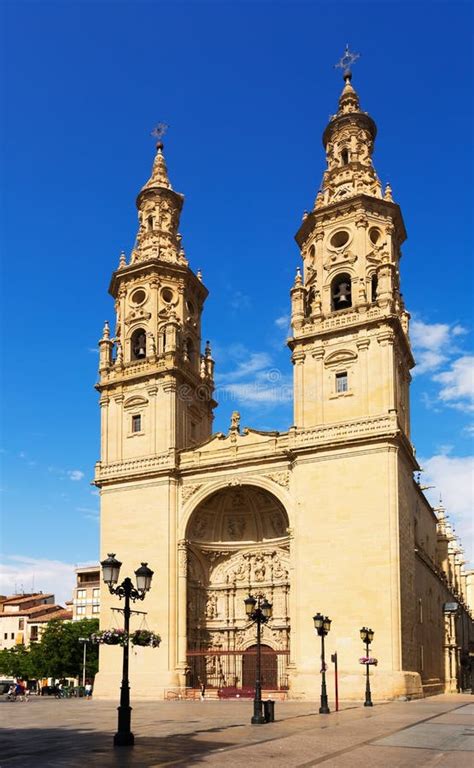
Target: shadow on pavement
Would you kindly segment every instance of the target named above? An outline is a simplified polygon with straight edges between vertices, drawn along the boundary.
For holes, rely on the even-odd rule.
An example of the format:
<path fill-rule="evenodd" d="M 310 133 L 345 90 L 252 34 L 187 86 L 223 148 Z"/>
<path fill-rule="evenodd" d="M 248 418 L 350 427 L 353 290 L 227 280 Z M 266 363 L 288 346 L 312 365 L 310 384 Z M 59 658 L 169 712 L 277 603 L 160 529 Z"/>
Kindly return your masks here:
<path fill-rule="evenodd" d="M 183 766 L 199 762 L 201 757 L 217 750 L 230 748 L 239 742 L 230 741 L 228 737 L 222 741 L 206 739 L 202 740 L 195 738 L 201 734 L 228 731 L 229 725 L 222 728 L 213 728 L 189 733 L 155 737 L 135 735 L 136 742 L 134 747 L 121 747 L 117 748 L 113 746 L 113 734 L 88 729 L 46 728 L 22 728 L 18 730 L 0 729 L 0 768 L 30 768 L 34 766 L 41 768 L 74 768 L 81 766 L 109 768 L 124 768 L 130 766 L 145 768 L 169 764 Z"/>

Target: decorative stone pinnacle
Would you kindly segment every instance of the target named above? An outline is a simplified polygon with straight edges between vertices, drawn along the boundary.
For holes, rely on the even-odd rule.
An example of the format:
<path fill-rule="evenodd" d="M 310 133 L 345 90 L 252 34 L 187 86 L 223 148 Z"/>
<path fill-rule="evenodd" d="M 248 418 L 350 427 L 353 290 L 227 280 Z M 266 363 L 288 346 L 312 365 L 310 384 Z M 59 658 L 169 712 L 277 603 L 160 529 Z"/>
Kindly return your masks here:
<path fill-rule="evenodd" d="M 119 269 L 125 267 L 126 265 L 126 256 L 124 251 L 122 250 L 120 254 L 119 261 Z"/>
<path fill-rule="evenodd" d="M 233 411 L 231 417 L 230 430 L 228 430 L 232 433 L 239 433 L 240 431 L 240 413 L 237 411 Z"/>
<path fill-rule="evenodd" d="M 335 64 L 335 68 L 339 68 L 343 70 L 343 77 L 345 81 L 349 80 L 350 81 L 352 77 L 352 72 L 351 67 L 356 60 L 360 58 L 360 54 L 350 51 L 348 44 L 346 46 L 344 53 L 339 62 Z"/>
<path fill-rule="evenodd" d="M 393 202 L 393 198 L 391 185 L 387 182 L 385 189 L 384 196 L 384 200 L 388 201 Z"/>
<path fill-rule="evenodd" d="M 202 272 L 199 268 L 196 275 L 199 281 L 200 279 L 201 283 L 203 278 Z"/>
<path fill-rule="evenodd" d="M 103 333 L 102 338 L 105 339 L 109 339 L 110 337 L 110 331 L 109 322 L 107 321 L 105 321 L 103 329 Z"/>
<path fill-rule="evenodd" d="M 295 279 L 294 284 L 295 287 L 303 285 L 302 284 L 302 277 L 300 267 L 297 267 Z"/>

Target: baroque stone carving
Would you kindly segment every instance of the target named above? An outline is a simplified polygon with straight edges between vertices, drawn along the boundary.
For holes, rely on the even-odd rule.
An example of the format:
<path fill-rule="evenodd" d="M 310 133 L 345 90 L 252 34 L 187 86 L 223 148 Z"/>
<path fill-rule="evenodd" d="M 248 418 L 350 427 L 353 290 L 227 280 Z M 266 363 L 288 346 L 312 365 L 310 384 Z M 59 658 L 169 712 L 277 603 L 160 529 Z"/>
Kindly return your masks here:
<path fill-rule="evenodd" d="M 281 486 L 285 488 L 289 487 L 289 471 L 279 471 L 281 472 L 270 473 L 266 475 L 266 477 Z"/>
<path fill-rule="evenodd" d="M 198 491 L 202 486 L 201 484 L 190 484 L 182 487 L 181 492 L 181 496 L 184 503 L 186 503 L 190 499 L 192 495 Z"/>

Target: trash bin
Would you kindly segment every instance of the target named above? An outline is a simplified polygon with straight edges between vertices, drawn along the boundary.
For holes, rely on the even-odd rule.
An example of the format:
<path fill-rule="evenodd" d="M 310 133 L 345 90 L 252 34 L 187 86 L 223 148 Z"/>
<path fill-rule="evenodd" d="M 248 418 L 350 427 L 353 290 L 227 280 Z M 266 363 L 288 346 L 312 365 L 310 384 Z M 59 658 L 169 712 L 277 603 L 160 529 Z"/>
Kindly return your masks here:
<path fill-rule="evenodd" d="M 274 722 L 275 718 L 274 713 L 275 701 L 270 699 L 263 701 L 265 723 Z"/>

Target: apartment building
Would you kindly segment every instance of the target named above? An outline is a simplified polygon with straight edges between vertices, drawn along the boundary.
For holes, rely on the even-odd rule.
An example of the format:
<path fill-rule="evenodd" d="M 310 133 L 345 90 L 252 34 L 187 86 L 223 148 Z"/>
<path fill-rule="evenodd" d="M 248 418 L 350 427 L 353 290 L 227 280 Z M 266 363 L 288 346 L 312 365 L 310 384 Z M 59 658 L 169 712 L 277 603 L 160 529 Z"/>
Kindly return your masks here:
<path fill-rule="evenodd" d="M 73 596 L 72 605 L 73 620 L 75 621 L 87 618 L 99 618 L 100 610 L 100 568 L 98 564 L 94 566 L 84 566 L 76 568 L 76 585 Z"/>

